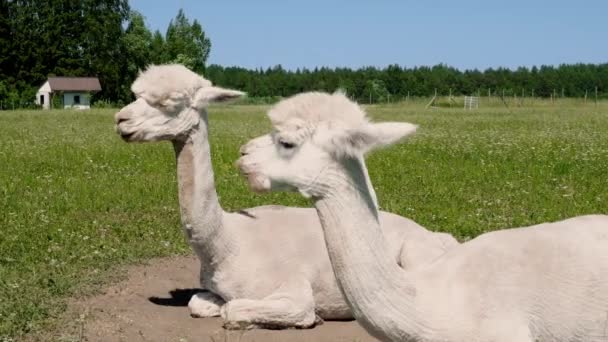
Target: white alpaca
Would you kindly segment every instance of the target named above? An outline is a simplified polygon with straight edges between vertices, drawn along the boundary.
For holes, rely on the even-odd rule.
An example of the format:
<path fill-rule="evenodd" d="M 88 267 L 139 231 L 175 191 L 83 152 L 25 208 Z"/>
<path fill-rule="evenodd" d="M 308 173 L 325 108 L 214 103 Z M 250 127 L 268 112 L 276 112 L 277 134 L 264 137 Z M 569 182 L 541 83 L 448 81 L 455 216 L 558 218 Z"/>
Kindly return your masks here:
<path fill-rule="evenodd" d="M 373 335 L 383 340 L 404 341 L 608 341 L 608 216 L 582 216 L 558 222 L 488 233 L 451 249 L 432 263 L 410 270 L 400 269 L 394 262 L 394 256 L 387 249 L 370 190 L 365 181 L 366 172 L 361 155 L 372 148 L 391 144 L 416 130 L 416 126 L 405 123 L 370 123 L 361 109 L 341 94 L 305 93 L 283 101 L 270 110 L 269 115 L 273 124 L 273 145 L 262 147 L 248 146 L 247 153 L 237 163 L 255 191 L 295 189 L 313 200 L 321 221 L 331 262 L 341 289 L 357 320 Z"/>
<path fill-rule="evenodd" d="M 349 319 L 352 315 L 338 288 L 327 253 L 317 214 L 313 208 L 294 208 L 278 206 L 262 206 L 231 214 L 222 210 L 215 190 L 208 138 L 208 121 L 206 109 L 208 103 L 242 96 L 241 92 L 214 87 L 209 81 L 179 65 L 150 66 L 131 86 L 137 100 L 123 108 L 115 116 L 118 133 L 128 142 L 168 140 L 172 142 L 176 151 L 180 209 L 183 228 L 189 242 L 201 261 L 200 284 L 206 291 L 192 297 L 189 306 L 192 316 L 205 317 L 222 315 L 228 328 L 263 327 L 312 327 L 317 319 Z M 393 261 L 409 268 L 432 260 L 457 243 L 451 235 L 430 232 L 408 219 L 388 213 L 380 213 L 381 219 L 390 242 L 385 246 Z M 412 252 L 402 246 L 415 240 L 420 247 Z M 253 144 L 263 145 L 272 142 L 267 135 L 256 140 Z"/>

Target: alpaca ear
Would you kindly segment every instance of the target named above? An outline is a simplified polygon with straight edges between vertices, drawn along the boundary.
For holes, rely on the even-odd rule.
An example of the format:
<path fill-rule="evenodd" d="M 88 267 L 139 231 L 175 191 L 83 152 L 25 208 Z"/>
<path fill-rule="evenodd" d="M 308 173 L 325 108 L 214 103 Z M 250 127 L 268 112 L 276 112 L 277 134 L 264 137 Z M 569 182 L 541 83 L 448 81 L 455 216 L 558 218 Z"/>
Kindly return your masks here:
<path fill-rule="evenodd" d="M 245 95 L 245 93 L 240 91 L 213 86 L 203 87 L 196 91 L 193 102 L 193 107 L 199 109 L 213 102 L 222 102 L 241 97 Z"/>
<path fill-rule="evenodd" d="M 414 133 L 418 126 L 413 124 L 401 122 L 384 122 L 382 123 L 369 123 L 359 128 L 348 130 L 334 139 L 334 143 L 336 150 L 341 152 L 342 154 L 354 156 L 360 153 L 365 153 L 374 149 L 393 144 L 401 139 Z"/>

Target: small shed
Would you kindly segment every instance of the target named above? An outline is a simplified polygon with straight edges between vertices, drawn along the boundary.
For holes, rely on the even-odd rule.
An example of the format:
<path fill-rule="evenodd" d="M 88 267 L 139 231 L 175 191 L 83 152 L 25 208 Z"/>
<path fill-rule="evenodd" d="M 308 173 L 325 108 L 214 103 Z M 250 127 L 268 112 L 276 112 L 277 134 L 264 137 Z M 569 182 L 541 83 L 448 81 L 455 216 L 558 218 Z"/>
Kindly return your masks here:
<path fill-rule="evenodd" d="M 41 86 L 36 95 L 36 103 L 42 106 L 43 110 L 51 108 L 51 102 L 53 97 L 57 96 L 61 96 L 61 102 L 64 108 L 86 109 L 90 109 L 90 97 L 92 92 L 96 92 L 101 90 L 101 86 L 97 77 L 49 77 L 45 83 Z"/>

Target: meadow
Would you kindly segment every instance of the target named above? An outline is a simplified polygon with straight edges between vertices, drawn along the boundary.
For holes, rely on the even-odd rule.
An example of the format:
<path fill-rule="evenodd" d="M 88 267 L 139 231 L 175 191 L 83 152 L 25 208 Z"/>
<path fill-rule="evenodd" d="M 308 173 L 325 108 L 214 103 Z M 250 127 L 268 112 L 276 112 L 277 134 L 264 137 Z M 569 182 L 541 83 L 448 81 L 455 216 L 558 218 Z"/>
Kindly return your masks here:
<path fill-rule="evenodd" d="M 88 295 L 121 277 L 120 266 L 155 257 L 191 253 L 180 230 L 173 148 L 170 143 L 126 144 L 114 132 L 113 109 L 97 109 L 89 111 L 0 111 L 0 341 L 14 339 L 56 327 L 70 299 Z M 608 213 L 608 103 L 587 104 L 577 101 L 562 100 L 555 103 L 544 101 L 520 107 L 505 108 L 500 104 L 467 111 L 460 108 L 425 108 L 423 101 L 366 107 L 374 119 L 415 122 L 420 125 L 419 132 L 405 143 L 370 154 L 368 166 L 382 209 L 409 217 L 432 230 L 449 232 L 464 241 L 486 231 L 556 220 L 582 214 Z M 228 105 L 210 107 L 211 142 L 217 189 L 224 209 L 232 210 L 270 203 L 305 206 L 310 204 L 295 194 L 255 195 L 248 190 L 233 164 L 238 157 L 238 147 L 249 139 L 268 131 L 270 125 L 264 116 L 266 106 Z"/>

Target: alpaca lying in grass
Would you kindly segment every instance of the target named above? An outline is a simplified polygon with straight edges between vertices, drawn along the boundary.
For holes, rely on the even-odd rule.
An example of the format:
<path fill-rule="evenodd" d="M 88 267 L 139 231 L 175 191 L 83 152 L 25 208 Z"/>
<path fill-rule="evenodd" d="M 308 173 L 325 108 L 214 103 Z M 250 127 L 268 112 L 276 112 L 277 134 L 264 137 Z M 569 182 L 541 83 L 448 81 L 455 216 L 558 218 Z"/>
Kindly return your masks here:
<path fill-rule="evenodd" d="M 289 190 L 297 191 L 312 199 L 319 215 L 330 259 L 340 287 L 356 318 L 372 335 L 387 341 L 496 341 L 504 342 L 565 341 L 608 341 L 608 216 L 594 215 L 577 217 L 557 222 L 487 233 L 451 249 L 431 263 L 412 269 L 402 269 L 395 264 L 393 252 L 385 247 L 388 242 L 369 186 L 362 155 L 371 149 L 391 144 L 415 132 L 417 126 L 406 123 L 370 123 L 362 109 L 341 94 L 306 93 L 284 100 L 270 110 L 269 115 L 273 124 L 272 144 L 260 146 L 254 142 L 245 146 L 247 153 L 237 162 L 253 189 L 258 191 Z"/>
<path fill-rule="evenodd" d="M 206 291 L 193 296 L 188 305 L 192 315 L 198 317 L 223 316 L 227 328 L 273 327 L 278 328 L 296 327 L 309 328 L 321 319 L 347 319 L 353 316 L 338 287 L 329 260 L 317 214 L 314 209 L 276 206 L 264 206 L 233 213 L 222 210 L 215 190 L 208 137 L 208 118 L 206 108 L 209 103 L 240 97 L 242 92 L 215 87 L 207 80 L 180 65 L 149 66 L 135 81 L 131 88 L 137 99 L 120 110 L 115 116 L 117 131 L 126 142 L 171 141 L 176 152 L 179 200 L 183 229 L 190 244 L 201 261 L 200 284 Z M 393 263 L 410 269 L 435 259 L 457 243 L 451 235 L 430 232 L 409 219 L 383 212 L 379 215 L 383 233 L 387 236 L 386 252 L 393 257 Z M 254 142 L 262 145 L 270 142 L 270 137 L 262 137 Z M 403 245 L 421 246 L 414 253 Z"/>

